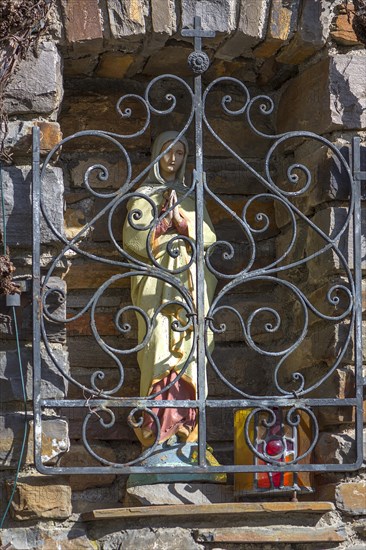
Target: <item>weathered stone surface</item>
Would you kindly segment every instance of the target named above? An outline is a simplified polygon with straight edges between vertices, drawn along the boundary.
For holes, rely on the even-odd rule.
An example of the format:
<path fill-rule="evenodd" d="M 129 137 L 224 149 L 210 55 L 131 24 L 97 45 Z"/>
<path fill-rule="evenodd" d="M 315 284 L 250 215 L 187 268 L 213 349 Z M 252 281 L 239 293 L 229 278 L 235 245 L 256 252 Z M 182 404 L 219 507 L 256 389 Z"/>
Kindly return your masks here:
<path fill-rule="evenodd" d="M 15 74 L 6 88 L 4 105 L 6 110 L 9 115 L 29 113 L 52 114 L 57 111 L 61 103 L 63 94 L 60 56 L 54 42 L 44 42 L 39 47 L 39 51 L 37 57 L 30 53 L 26 59 L 20 62 L 19 67 Z"/>
<path fill-rule="evenodd" d="M 264 38 L 269 9 L 269 3 L 265 0 L 241 0 L 240 5 L 239 20 L 234 35 L 227 40 L 222 47 L 219 48 L 216 55 L 220 58 L 229 60 L 238 57 L 243 54 L 247 55 L 254 46 Z"/>
<path fill-rule="evenodd" d="M 157 76 L 161 74 L 168 73 L 176 74 L 182 76 L 191 76 L 192 72 L 188 65 L 187 60 L 188 57 L 192 51 L 192 49 L 188 47 L 178 46 L 166 46 L 164 49 L 164 56 L 160 50 L 150 56 L 143 70 L 143 73 L 150 76 Z"/>
<path fill-rule="evenodd" d="M 351 429 L 350 431 L 341 433 L 329 433 L 325 432 L 321 433 L 314 451 L 314 455 L 315 463 L 320 464 L 351 464 L 355 462 L 356 455 L 355 434 Z"/>
<path fill-rule="evenodd" d="M 98 4 L 98 0 L 78 0 L 77 2 L 73 1 L 62 0 L 62 4 L 64 15 L 64 23 L 67 39 L 69 43 L 76 43 L 82 41 L 89 41 L 103 38 L 101 15 Z"/>
<path fill-rule="evenodd" d="M 96 509 L 102 509 L 115 508 L 122 505 L 120 504 L 121 492 L 121 488 L 116 482 L 113 485 L 105 487 L 93 488 L 87 489 L 83 491 L 74 491 L 72 495 L 72 499 L 73 513 L 83 513 L 95 510 Z M 102 536 L 100 533 L 92 537 L 98 539 Z"/>
<path fill-rule="evenodd" d="M 23 397 L 21 381 L 19 369 L 19 363 L 17 351 L 12 349 L 7 351 L 0 351 L 0 395 L 2 403 L 9 403 L 15 401 L 22 401 Z M 41 385 L 43 398 L 63 398 L 67 390 L 68 382 L 60 373 L 46 352 L 42 347 L 41 354 L 42 384 Z M 27 346 L 23 346 L 21 350 L 21 354 L 26 395 L 28 400 L 32 400 L 32 373 L 33 367 L 32 352 L 31 348 Z M 53 349 L 53 354 L 58 364 L 68 373 L 68 353 L 60 346 Z"/>
<path fill-rule="evenodd" d="M 336 370 L 319 388 L 313 396 L 343 399 L 354 395 L 354 382 L 355 384 L 354 370 L 350 367 L 345 367 Z M 320 430 L 332 425 L 349 424 L 355 421 L 355 411 L 354 407 L 320 407 L 318 413 L 318 419 Z"/>
<path fill-rule="evenodd" d="M 347 483 L 341 483 L 336 490 L 336 504 L 339 509 L 345 513 L 353 516 L 366 515 L 366 481 L 359 481 L 361 482 Z"/>
<path fill-rule="evenodd" d="M 341 207 L 337 208 L 327 208 L 317 212 L 312 219 L 315 224 L 327 235 L 334 238 L 338 235 L 347 222 L 347 209 Z M 324 273 L 333 273 L 337 271 L 344 271 L 344 266 L 339 256 L 334 252 L 328 252 L 309 262 L 309 277 L 315 281 L 324 277 Z M 353 232 L 352 218 L 349 224 L 340 239 L 338 245 L 340 251 L 343 255 L 350 268 L 354 269 Z M 325 240 L 320 236 L 311 230 L 308 234 L 306 249 L 308 256 L 325 246 Z M 366 209 L 363 208 L 361 214 L 361 265 L 362 269 L 366 269 Z"/>
<path fill-rule="evenodd" d="M 145 31 L 145 25 L 143 9 L 145 3 L 138 0 L 127 0 L 123 2 L 119 0 L 107 0 L 108 11 L 111 33 L 113 38 L 118 39 L 127 39 L 131 44 L 131 51 L 135 51 L 132 45 L 135 41 L 141 39 Z"/>
<path fill-rule="evenodd" d="M 9 122 L 8 127 L 8 132 L 4 141 L 5 151 L 9 154 L 11 154 L 13 159 L 17 161 L 22 158 L 27 157 L 27 161 L 28 163 L 32 149 L 32 129 L 35 125 L 40 127 L 41 131 L 41 154 L 43 155 L 48 153 L 62 138 L 62 133 L 60 130 L 60 126 L 58 123 L 41 121 L 33 120 L 35 121 L 19 121 Z"/>
<path fill-rule="evenodd" d="M 98 64 L 99 60 L 98 55 L 83 55 L 85 56 L 75 58 L 64 56 L 64 68 L 63 72 L 65 77 L 71 77 L 90 76 Z"/>
<path fill-rule="evenodd" d="M 41 449 L 42 463 L 47 464 L 54 464 L 59 457 L 69 450 L 70 444 L 68 432 L 68 424 L 66 421 L 59 418 L 54 418 L 44 418 L 42 421 L 42 438 Z M 26 463 L 30 464 L 34 464 L 34 436 L 33 429 L 34 423 L 32 420 L 29 424 L 28 446 L 27 448 Z"/>
<path fill-rule="evenodd" d="M 95 546 L 88 539 L 83 529 L 74 526 L 67 529 L 62 529 L 58 527 L 42 529 L 37 526 L 30 526 L 32 527 L 18 528 L 11 527 L 7 529 L 3 529 L 0 536 L 0 544 L 4 547 L 10 545 L 8 550 L 55 550 L 55 548 L 66 550 L 95 550 Z"/>
<path fill-rule="evenodd" d="M 228 502 L 233 502 L 234 498 L 232 486 L 225 486 L 218 484 L 191 482 L 193 483 L 177 483 L 146 485 L 131 487 L 127 488 L 124 502 L 124 506 L 159 505 L 192 504 L 204 504 Z"/>
<path fill-rule="evenodd" d="M 96 71 L 96 76 L 103 78 L 115 78 L 120 79 L 124 78 L 128 70 L 134 61 L 134 57 L 130 54 L 124 54 L 117 52 L 107 52 L 101 56 L 99 64 Z"/>
<path fill-rule="evenodd" d="M 324 46 L 328 34 L 331 17 L 330 13 L 332 9 L 327 0 L 320 0 L 318 3 L 313 0 L 304 0 L 301 4 L 301 13 L 296 32 L 288 46 L 283 48 L 277 58 L 280 63 L 291 64 L 300 64 L 311 56 Z"/>
<path fill-rule="evenodd" d="M 31 191 L 32 174 L 31 167 L 27 166 L 18 167 L 14 166 L 2 167 L 2 173 L 4 189 L 5 208 L 5 212 L 7 223 L 7 241 L 10 246 L 19 246 L 23 248 L 32 245 L 32 224 Z M 41 194 L 44 207 L 47 214 L 55 229 L 62 234 L 63 232 L 63 178 L 61 168 L 47 167 L 43 182 Z M 57 241 L 57 237 L 52 232 L 47 225 L 45 221 L 41 218 L 41 243 L 47 243 Z M 0 213 L 0 220 L 2 216 Z"/>
<path fill-rule="evenodd" d="M 144 527 L 136 530 L 114 533 L 103 536 L 99 541 L 102 545 L 103 550 L 114 550 L 117 548 L 123 548 L 123 550 L 136 550 L 136 548 L 144 548 L 144 550 L 162 549 L 177 550 L 202 550 L 202 545 L 195 542 L 189 530 L 180 527 L 170 528 L 162 528 L 152 529 Z"/>
<path fill-rule="evenodd" d="M 61 458 L 59 465 L 66 468 L 71 467 L 81 467 L 100 466 L 100 462 L 90 455 L 83 445 L 77 443 L 72 445 L 71 449 Z M 93 475 L 76 475 L 70 474 L 69 479 L 69 483 L 73 491 L 81 491 L 93 487 L 98 487 L 112 484 L 116 477 L 115 475 L 111 474 L 97 476 Z M 93 445 L 93 451 L 99 456 L 111 462 L 116 462 L 116 455 L 112 448 L 102 444 Z"/>
<path fill-rule="evenodd" d="M 356 35 L 353 29 L 352 24 L 354 17 L 354 6 L 348 2 L 347 8 L 342 4 L 339 9 L 339 13 L 336 18 L 332 26 L 333 27 L 330 33 L 331 37 L 335 40 L 335 42 L 341 45 L 348 46 L 353 46 L 362 44 L 358 40 Z"/>
<path fill-rule="evenodd" d="M 274 0 L 272 3 L 265 40 L 254 49 L 254 56 L 259 57 L 267 58 L 274 55 L 289 38 L 292 31 L 293 31 L 294 19 L 294 10 L 298 10 L 294 3 L 290 4 L 286 4 L 281 0 Z"/>
<path fill-rule="evenodd" d="M 174 4 L 169 0 L 151 0 L 151 16 L 152 26 L 153 32 L 159 35 L 164 35 L 167 37 L 173 34 L 176 30 L 177 23 L 176 16 L 174 8 Z"/>
<path fill-rule="evenodd" d="M 15 468 L 18 462 L 24 433 L 24 413 L 8 412 L 0 416 L 0 427 L 1 431 L 0 450 L 0 460 L 2 468 Z M 68 432 L 68 426 L 66 421 L 56 418 L 45 419 L 42 423 L 42 459 L 44 463 L 54 463 L 55 459 L 67 450 L 69 445 Z M 28 426 L 26 452 L 23 461 L 26 465 L 34 464 L 33 447 L 33 421 L 28 421 Z"/>
<path fill-rule="evenodd" d="M 304 70 L 298 77 L 294 78 L 283 94 L 279 105 L 277 123 L 279 132 L 304 129 L 323 134 L 340 128 L 352 130 L 366 128 L 366 92 L 364 84 L 364 70 L 366 59 L 366 52 L 361 51 L 344 54 L 340 54 L 321 61 Z M 303 89 L 309 90 L 304 102 Z"/>
<path fill-rule="evenodd" d="M 182 27 L 187 27 L 192 28 L 194 16 L 201 16 L 201 25 L 206 30 L 214 30 L 219 33 L 230 33 L 236 29 L 237 13 L 237 4 L 239 3 L 234 0 L 204 0 L 198 3 L 194 0 L 182 0 Z M 212 38 L 207 38 L 207 46 L 212 42 Z"/>
<path fill-rule="evenodd" d="M 67 519 L 71 514 L 71 489 L 64 479 L 55 477 L 49 478 L 43 476 L 33 475 L 30 477 L 22 477 L 18 481 L 14 497 L 11 508 L 11 515 L 15 519 L 20 521 L 39 518 L 46 519 Z M 12 483 L 7 483 L 8 497 L 12 490 Z"/>

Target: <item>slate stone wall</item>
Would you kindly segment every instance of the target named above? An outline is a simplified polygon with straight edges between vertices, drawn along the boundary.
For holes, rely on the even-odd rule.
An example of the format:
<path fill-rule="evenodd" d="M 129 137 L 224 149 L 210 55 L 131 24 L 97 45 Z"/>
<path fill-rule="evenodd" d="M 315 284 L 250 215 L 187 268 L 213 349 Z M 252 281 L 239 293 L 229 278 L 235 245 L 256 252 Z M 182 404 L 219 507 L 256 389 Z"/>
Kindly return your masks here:
<path fill-rule="evenodd" d="M 204 41 L 212 65 L 204 76 L 205 84 L 222 75 L 235 76 L 248 84 L 252 94 L 268 93 L 277 106 L 270 116 L 255 119 L 266 133 L 303 129 L 321 134 L 341 148 L 357 133 L 366 140 L 366 52 L 352 31 L 352 5 L 345 6 L 340 0 L 143 0 L 59 0 L 52 9 L 49 27 L 38 49 L 21 62 L 6 90 L 5 103 L 10 121 L 5 145 L 12 156 L 13 164 L 2 168 L 10 254 L 19 275 L 27 276 L 31 269 L 31 128 L 35 123 L 41 127 L 41 153 L 43 158 L 60 139 L 82 129 L 101 129 L 121 133 L 125 121 L 115 115 L 115 103 L 125 93 L 142 93 L 151 78 L 165 72 L 190 77 L 186 59 L 193 45 L 189 39 L 180 37 L 182 26 L 191 25 L 194 14 L 202 16 L 203 27 L 217 30 L 216 38 Z M 1 544 L 18 549 L 59 548 L 208 548 L 212 546 L 193 537 L 195 526 L 187 518 L 178 525 L 154 526 L 154 531 L 135 521 L 122 530 L 120 525 L 86 526 L 78 515 L 94 509 L 120 506 L 126 490 L 124 476 L 66 476 L 47 478 L 34 471 L 33 437 L 30 429 L 25 458 L 7 526 L 0 535 Z M 43 199 L 56 227 L 70 239 L 104 204 L 102 199 L 91 199 L 83 184 L 83 175 L 90 164 L 102 162 L 111 173 L 107 182 L 93 178 L 93 187 L 101 192 L 118 189 L 127 169 L 112 147 L 96 140 L 79 140 L 74 147 L 66 146 L 49 167 L 43 187 Z M 0 513 L 4 510 L 12 485 L 23 435 L 24 415 L 12 320 L 4 298 L 0 296 L 0 395 L 2 409 L 0 415 Z M 280 180 L 290 162 L 304 162 L 312 172 L 315 183 L 306 201 L 299 199 L 298 205 L 312 220 L 330 233 L 342 223 L 347 192 L 345 180 L 324 146 L 295 140 L 278 156 L 270 174 Z M 321 474 L 314 481 L 317 491 L 314 499 L 334 501 L 336 510 L 318 521 L 319 527 L 332 523 L 345 526 L 345 548 L 364 544 L 366 508 L 361 496 L 366 486 L 364 469 L 354 474 Z M 81 318 L 67 328 L 47 327 L 55 355 L 80 383 L 89 381 L 91 372 L 103 365 L 109 385 L 116 381 L 116 371 L 92 341 L 89 319 Z M 205 135 L 207 180 L 214 191 L 238 214 L 249 198 L 262 190 L 258 182 L 209 136 Z M 96 464 L 80 443 L 82 411 L 49 414 L 42 438 L 45 462 L 67 466 Z M 322 432 L 314 455 L 317 462 L 348 463 L 354 454 L 354 415 L 349 409 L 319 409 L 318 418 Z M 66 289 L 69 314 L 79 313 L 93 290 L 115 270 L 81 258 L 67 258 L 50 283 Z M 243 354 L 238 326 L 227 316 L 227 331 L 217 340 L 215 357 L 218 364 L 229 362 L 230 372 L 237 384 L 255 384 L 256 390 L 265 392 L 269 384 L 268 371 L 262 360 L 251 356 L 243 378 Z M 212 126 L 259 172 L 269 145 L 219 109 L 220 95 L 214 92 L 208 106 Z M 315 372 L 334 360 L 344 327 L 313 322 L 311 335 L 297 352 L 294 361 L 305 369 L 316 364 Z M 279 206 L 265 201 L 257 208 L 268 216 L 271 224 L 258 241 L 257 266 L 265 265 L 283 251 L 290 236 L 288 220 Z M 123 415 L 108 433 L 95 429 L 92 438 L 100 455 L 112 460 L 127 460 L 139 450 Z M 31 372 L 31 291 L 25 283 L 18 315 L 28 405 L 32 402 Z M 339 273 L 338 259 L 330 254 L 322 264 L 312 263 L 306 273 L 297 274 L 317 304 L 323 300 L 327 281 Z M 109 291 L 103 298 L 96 320 L 102 336 L 112 343 L 118 340 L 112 317 L 117 307 L 129 301 L 129 283 Z M 222 413 L 208 418 L 209 439 L 220 461 L 232 455 L 232 417 Z M 81 392 L 62 378 L 44 351 L 44 397 L 82 398 Z M 166 120 L 154 118 L 150 130 L 130 144 L 131 158 L 136 174 L 148 163 L 151 139 L 167 127 Z M 354 381 L 354 357 L 349 353 L 323 391 L 343 398 Z M 241 246 L 241 236 L 229 216 L 225 217 L 213 204 L 207 204 L 219 236 Z M 104 225 L 99 223 L 85 241 L 89 251 L 111 255 L 113 251 Z M 259 304 L 268 306 L 268 288 L 253 289 L 253 298 L 238 292 L 229 298 L 238 309 Z M 42 265 L 45 269 L 58 248 L 52 233 L 42 224 Z M 175 90 L 181 101 L 167 128 L 180 127 L 187 113 L 188 100 L 178 86 Z M 140 377 L 134 361 L 127 364 L 125 395 L 135 395 Z M 308 253 L 317 247 L 316 235 L 304 228 L 297 253 Z M 135 107 L 136 119 L 129 121 L 128 129 L 141 127 L 144 111 Z M 213 397 L 223 396 L 223 386 L 212 377 L 210 384 Z M 352 268 L 352 253 L 347 239 L 343 242 L 345 254 Z M 113 227 L 116 235 L 121 233 L 123 210 Z M 281 306 L 281 294 L 271 293 L 271 305 Z M 293 523 L 299 527 L 310 526 L 305 516 Z M 291 315 L 284 316 L 284 332 L 291 327 Z M 55 304 L 56 314 L 65 315 L 65 305 Z M 234 104 L 240 104 L 240 93 L 233 89 Z M 364 268 L 366 242 L 363 235 L 362 262 Z M 187 134 L 192 149 L 193 134 Z M 254 224 L 256 211 L 249 213 Z M 161 89 L 153 96 L 158 102 Z"/>

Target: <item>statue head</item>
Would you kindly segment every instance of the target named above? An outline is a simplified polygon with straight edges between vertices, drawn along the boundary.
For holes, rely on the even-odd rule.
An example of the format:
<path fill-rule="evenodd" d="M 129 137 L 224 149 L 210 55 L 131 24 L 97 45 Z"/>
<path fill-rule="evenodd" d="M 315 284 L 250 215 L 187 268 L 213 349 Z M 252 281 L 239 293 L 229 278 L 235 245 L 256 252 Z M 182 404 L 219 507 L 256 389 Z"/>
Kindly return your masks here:
<path fill-rule="evenodd" d="M 173 146 L 170 149 L 160 160 L 154 164 L 149 173 L 149 179 L 156 183 L 165 183 L 170 181 L 174 181 L 183 184 L 188 153 L 188 144 L 185 137 L 181 136 L 178 141 L 174 142 L 179 134 L 177 131 L 167 131 L 158 135 L 153 144 L 152 149 L 152 159 L 156 158 L 171 145 Z"/>

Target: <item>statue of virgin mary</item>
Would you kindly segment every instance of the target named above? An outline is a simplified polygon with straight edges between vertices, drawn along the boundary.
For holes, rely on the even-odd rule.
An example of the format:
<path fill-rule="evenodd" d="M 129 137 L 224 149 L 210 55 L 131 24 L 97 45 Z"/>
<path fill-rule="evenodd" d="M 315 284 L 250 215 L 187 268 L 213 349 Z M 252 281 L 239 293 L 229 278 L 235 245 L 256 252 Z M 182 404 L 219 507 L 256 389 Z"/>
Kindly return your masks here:
<path fill-rule="evenodd" d="M 152 159 L 162 157 L 153 164 L 146 180 L 135 192 L 141 195 L 131 198 L 127 206 L 129 213 L 137 212 L 136 221 L 130 223 L 128 214 L 123 231 L 123 245 L 127 253 L 146 264 L 152 264 L 148 250 L 149 246 L 154 259 L 164 271 L 172 273 L 178 284 L 185 287 L 189 292 L 195 308 L 196 280 L 196 263 L 191 261 L 192 249 L 188 241 L 196 242 L 194 193 L 188 196 L 184 178 L 188 153 L 188 143 L 184 137 L 178 137 L 177 131 L 167 131 L 157 136 L 152 148 Z M 197 368 L 196 351 L 190 356 L 194 344 L 193 331 L 187 320 L 186 310 L 175 303 L 184 301 L 182 294 L 171 284 L 155 276 L 152 270 L 151 275 L 131 276 L 131 297 L 133 305 L 142 309 L 150 320 L 162 304 L 167 304 L 156 317 L 151 335 L 146 344 L 136 355 L 141 373 L 140 384 L 140 396 L 158 394 L 154 399 L 193 400 L 197 398 Z M 158 418 L 160 425 L 159 443 L 166 441 L 174 435 L 181 441 L 193 442 L 197 440 L 197 413 L 195 408 L 152 408 Z M 157 434 L 156 424 L 151 416 L 145 413 L 142 426 L 136 429 L 136 433 L 144 447 L 152 446 Z M 217 239 L 208 212 L 204 208 L 204 248 L 210 247 Z M 207 311 L 215 290 L 216 278 L 206 269 L 205 274 L 205 311 Z M 138 342 L 142 342 L 146 335 L 146 325 L 142 315 L 138 314 Z M 168 254 L 167 245 L 173 238 L 176 254 Z M 188 326 L 187 330 L 177 331 L 172 328 L 177 321 L 180 327 Z M 211 348 L 213 338 L 211 333 L 207 338 Z M 154 220 L 153 229 L 146 229 Z M 154 204 L 158 215 L 154 217 Z"/>

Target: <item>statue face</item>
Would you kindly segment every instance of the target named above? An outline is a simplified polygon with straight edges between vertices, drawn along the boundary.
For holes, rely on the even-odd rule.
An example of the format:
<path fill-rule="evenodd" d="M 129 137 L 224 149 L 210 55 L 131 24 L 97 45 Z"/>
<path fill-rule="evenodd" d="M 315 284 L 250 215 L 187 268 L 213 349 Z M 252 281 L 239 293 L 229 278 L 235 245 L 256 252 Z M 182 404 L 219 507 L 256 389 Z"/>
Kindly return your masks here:
<path fill-rule="evenodd" d="M 160 159 L 159 166 L 160 172 L 163 178 L 167 181 L 174 180 L 176 174 L 179 170 L 182 165 L 184 159 L 185 153 L 185 148 L 184 143 L 178 142 Z M 163 152 L 173 141 L 168 141 L 162 146 L 161 152 Z"/>

